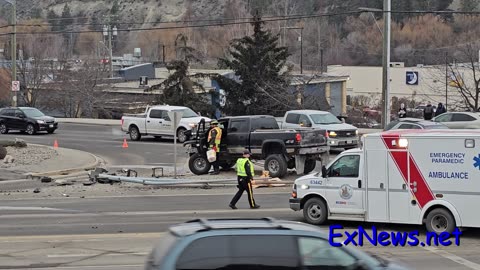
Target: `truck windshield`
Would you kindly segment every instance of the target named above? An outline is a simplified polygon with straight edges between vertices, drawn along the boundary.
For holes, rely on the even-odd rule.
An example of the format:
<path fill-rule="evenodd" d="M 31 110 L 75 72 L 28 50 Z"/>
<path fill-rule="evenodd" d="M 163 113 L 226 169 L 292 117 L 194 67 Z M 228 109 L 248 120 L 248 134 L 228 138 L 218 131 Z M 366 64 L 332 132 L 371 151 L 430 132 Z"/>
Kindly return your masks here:
<path fill-rule="evenodd" d="M 199 117 L 199 115 L 192 110 L 188 108 L 187 109 L 175 110 L 173 111 L 178 111 L 183 112 L 183 114 L 182 118 L 188 118 Z"/>
<path fill-rule="evenodd" d="M 30 109 L 24 109 L 22 110 L 27 117 L 32 117 L 30 118 L 39 117 L 45 116 L 42 112 L 37 109 L 33 108 L 28 108 Z"/>
<path fill-rule="evenodd" d="M 331 113 L 327 113 L 325 114 L 311 114 L 310 116 L 315 124 L 341 124 L 342 122 L 336 117 L 332 114 Z"/>

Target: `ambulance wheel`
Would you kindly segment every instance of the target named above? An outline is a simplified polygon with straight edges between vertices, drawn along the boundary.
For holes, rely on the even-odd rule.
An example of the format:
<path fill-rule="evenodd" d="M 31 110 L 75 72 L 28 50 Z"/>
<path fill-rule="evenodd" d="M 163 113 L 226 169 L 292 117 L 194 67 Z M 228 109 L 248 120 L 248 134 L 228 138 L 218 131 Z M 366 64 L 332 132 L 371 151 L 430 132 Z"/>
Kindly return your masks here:
<path fill-rule="evenodd" d="M 442 208 L 438 208 L 433 210 L 427 215 L 426 223 L 426 227 L 427 231 L 432 232 L 439 234 L 443 232 L 445 232 L 452 233 L 455 229 L 456 226 L 454 217 L 452 215 L 448 210 Z"/>
<path fill-rule="evenodd" d="M 315 225 L 320 225 L 324 223 L 327 219 L 327 209 L 326 205 L 322 199 L 318 198 L 311 198 L 309 199 L 308 199 L 303 208 L 303 213 L 304 217 L 307 222 L 307 223 Z"/>

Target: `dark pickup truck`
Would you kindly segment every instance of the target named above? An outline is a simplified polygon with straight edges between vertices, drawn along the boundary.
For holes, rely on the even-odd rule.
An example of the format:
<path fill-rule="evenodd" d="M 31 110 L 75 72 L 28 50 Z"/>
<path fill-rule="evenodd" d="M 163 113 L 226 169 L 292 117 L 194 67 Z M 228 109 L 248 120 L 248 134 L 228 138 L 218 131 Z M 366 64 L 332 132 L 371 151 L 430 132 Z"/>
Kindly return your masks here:
<path fill-rule="evenodd" d="M 265 169 L 271 177 L 282 177 L 286 175 L 288 169 L 296 169 L 297 174 L 307 174 L 315 169 L 316 161 L 321 159 L 322 155 L 328 153 L 330 149 L 328 145 L 325 130 L 308 128 L 288 129 L 280 129 L 276 120 L 273 116 L 241 116 L 221 118 L 218 125 L 223 129 L 219 156 L 220 166 L 224 169 L 230 169 L 242 155 L 245 148 L 251 152 L 251 160 L 265 160 Z M 200 175 L 208 173 L 211 167 L 206 154 L 208 150 L 207 139 L 210 127 L 202 120 L 197 126 L 191 139 L 183 144 L 189 147 L 189 167 L 193 174 Z"/>

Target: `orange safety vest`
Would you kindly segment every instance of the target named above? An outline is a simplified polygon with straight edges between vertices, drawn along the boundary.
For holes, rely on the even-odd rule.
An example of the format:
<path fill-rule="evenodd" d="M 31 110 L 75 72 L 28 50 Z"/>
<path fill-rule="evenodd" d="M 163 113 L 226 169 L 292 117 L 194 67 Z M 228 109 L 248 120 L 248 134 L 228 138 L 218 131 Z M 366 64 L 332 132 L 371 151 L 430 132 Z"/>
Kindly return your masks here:
<path fill-rule="evenodd" d="M 209 142 L 212 138 L 212 131 L 215 130 L 216 130 L 215 144 L 216 148 L 216 152 L 219 152 L 220 150 L 219 148 L 221 140 L 222 134 L 222 129 L 218 127 L 216 127 L 211 129 L 208 135 L 208 140 Z"/>

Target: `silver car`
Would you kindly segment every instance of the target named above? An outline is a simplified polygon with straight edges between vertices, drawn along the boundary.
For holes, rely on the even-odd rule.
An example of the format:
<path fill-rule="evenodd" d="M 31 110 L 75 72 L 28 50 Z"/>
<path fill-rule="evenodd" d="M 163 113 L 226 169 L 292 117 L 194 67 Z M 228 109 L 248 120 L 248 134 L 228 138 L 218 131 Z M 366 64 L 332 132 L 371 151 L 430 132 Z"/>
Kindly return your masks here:
<path fill-rule="evenodd" d="M 409 129 L 449 129 L 447 126 L 441 123 L 434 122 L 427 120 L 420 119 L 414 118 L 405 118 L 390 122 L 386 129 L 385 130 Z"/>
<path fill-rule="evenodd" d="M 440 123 L 452 129 L 480 129 L 480 113 L 476 112 L 446 112 L 432 119 L 433 122 Z"/>

